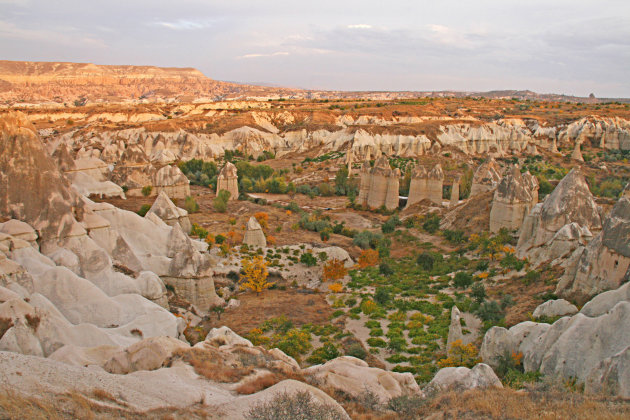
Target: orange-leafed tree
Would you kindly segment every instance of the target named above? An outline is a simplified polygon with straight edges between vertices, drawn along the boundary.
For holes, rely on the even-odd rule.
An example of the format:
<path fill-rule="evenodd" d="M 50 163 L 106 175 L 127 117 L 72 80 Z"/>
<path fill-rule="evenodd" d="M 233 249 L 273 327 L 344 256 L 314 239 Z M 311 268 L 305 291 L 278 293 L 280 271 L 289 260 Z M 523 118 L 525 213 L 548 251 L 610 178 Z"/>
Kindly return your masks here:
<path fill-rule="evenodd" d="M 241 261 L 243 274 L 241 276 L 241 289 L 250 289 L 254 291 L 258 294 L 264 290 L 272 286 L 274 283 L 267 281 L 268 273 L 267 267 L 269 263 L 261 256 L 256 256 L 252 258 L 245 258 Z"/>
<path fill-rule="evenodd" d="M 343 284 L 338 282 L 334 283 L 333 283 L 328 286 L 329 290 L 334 293 L 338 293 L 342 292 L 343 288 Z"/>
<path fill-rule="evenodd" d="M 344 264 L 344 262 L 336 258 L 333 258 L 326 263 L 323 267 L 323 276 L 322 274 L 323 281 L 333 281 L 341 279 L 347 275 L 348 271 Z"/>
<path fill-rule="evenodd" d="M 367 249 L 362 251 L 358 259 L 357 263 L 360 268 L 364 268 L 378 264 L 379 258 L 378 251 L 371 249 Z"/>
<path fill-rule="evenodd" d="M 258 212 L 254 214 L 254 215 L 261 227 L 261 228 L 266 229 L 268 226 L 269 215 L 265 212 Z"/>

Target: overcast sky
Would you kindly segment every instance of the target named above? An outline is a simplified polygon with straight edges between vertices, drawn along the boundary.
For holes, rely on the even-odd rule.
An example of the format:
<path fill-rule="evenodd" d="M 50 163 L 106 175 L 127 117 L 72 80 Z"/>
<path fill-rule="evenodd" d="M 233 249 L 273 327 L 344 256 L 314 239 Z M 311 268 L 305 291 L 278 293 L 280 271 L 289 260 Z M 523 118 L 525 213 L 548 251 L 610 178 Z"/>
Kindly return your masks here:
<path fill-rule="evenodd" d="M 63 61 L 184 67 L 195 67 L 213 79 L 246 82 L 262 82 L 291 87 L 350 90 L 453 90 L 480 91 L 500 89 L 528 89 L 543 93 L 563 93 L 585 96 L 592 92 L 598 97 L 630 97 L 630 0 L 328 0 L 106 0 L 0 0 L 0 60 Z"/>

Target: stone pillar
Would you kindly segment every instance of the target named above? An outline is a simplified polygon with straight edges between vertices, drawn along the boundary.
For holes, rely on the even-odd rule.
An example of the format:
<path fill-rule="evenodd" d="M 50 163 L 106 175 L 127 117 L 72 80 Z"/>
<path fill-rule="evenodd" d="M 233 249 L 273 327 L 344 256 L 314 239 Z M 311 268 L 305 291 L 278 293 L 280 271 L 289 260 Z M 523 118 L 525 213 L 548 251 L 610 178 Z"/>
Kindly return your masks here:
<path fill-rule="evenodd" d="M 230 162 L 227 162 L 220 172 L 217 179 L 217 187 L 216 194 L 218 195 L 221 190 L 225 190 L 230 192 L 230 200 L 234 200 L 238 199 L 239 194 L 238 185 L 238 180 L 237 169 L 235 165 Z"/>
<path fill-rule="evenodd" d="M 427 184 L 427 195 L 429 199 L 433 202 L 437 204 L 442 204 L 443 186 L 444 174 L 440 164 L 436 164 L 434 168 L 428 173 Z"/>
<path fill-rule="evenodd" d="M 369 193 L 371 181 L 370 168 L 369 163 L 365 162 L 362 167 L 360 171 L 360 184 L 359 193 L 356 201 L 359 205 L 363 206 L 367 206 L 368 193 Z"/>
<path fill-rule="evenodd" d="M 461 176 L 458 176 L 453 183 L 451 191 L 450 205 L 448 206 L 452 207 L 456 206 L 459 202 L 459 188 L 461 180 Z"/>
<path fill-rule="evenodd" d="M 390 176 L 387 181 L 387 191 L 385 201 L 385 207 L 389 210 L 393 210 L 398 208 L 399 200 L 399 194 L 400 170 L 397 168 L 392 171 Z"/>
<path fill-rule="evenodd" d="M 413 205 L 418 202 L 427 197 L 426 193 L 427 172 L 423 165 L 418 165 L 412 173 L 412 177 L 410 183 L 409 193 L 408 195 L 407 206 Z"/>

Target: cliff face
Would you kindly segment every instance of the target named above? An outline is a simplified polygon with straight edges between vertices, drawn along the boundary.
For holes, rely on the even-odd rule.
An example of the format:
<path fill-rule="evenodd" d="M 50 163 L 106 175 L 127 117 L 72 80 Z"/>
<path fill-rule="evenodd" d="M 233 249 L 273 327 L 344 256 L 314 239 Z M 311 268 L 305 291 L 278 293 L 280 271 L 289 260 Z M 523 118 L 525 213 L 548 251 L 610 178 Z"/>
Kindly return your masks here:
<path fill-rule="evenodd" d="M 284 90 L 242 85 L 212 80 L 194 68 L 164 68 L 152 66 L 128 66 L 98 65 L 89 63 L 36 62 L 7 61 L 3 59 L 0 63 L 0 100 L 12 102 L 16 101 L 37 102 L 48 101 L 65 102 L 82 101 L 84 98 L 91 101 L 119 101 L 144 99 L 165 100 L 179 99 L 188 97 L 217 99 L 231 95 L 267 94 Z"/>

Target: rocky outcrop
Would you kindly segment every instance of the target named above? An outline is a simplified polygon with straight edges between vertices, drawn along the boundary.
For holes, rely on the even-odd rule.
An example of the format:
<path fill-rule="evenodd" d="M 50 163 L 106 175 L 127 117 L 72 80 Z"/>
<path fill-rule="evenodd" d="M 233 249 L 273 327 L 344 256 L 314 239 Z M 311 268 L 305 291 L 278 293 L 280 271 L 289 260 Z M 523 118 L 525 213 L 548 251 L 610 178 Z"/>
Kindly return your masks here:
<path fill-rule="evenodd" d="M 581 150 L 580 143 L 576 141 L 575 146 L 571 155 L 571 159 L 580 162 L 584 162 L 584 159 L 582 155 Z"/>
<path fill-rule="evenodd" d="M 447 340 L 446 348 L 449 353 L 451 352 L 451 347 L 453 342 L 460 340 L 463 342 L 464 337 L 461 324 L 461 313 L 457 307 L 458 306 L 453 306 L 451 312 L 451 318 Z"/>
<path fill-rule="evenodd" d="M 436 204 L 441 205 L 442 203 L 442 190 L 444 178 L 444 174 L 440 164 L 436 164 L 428 173 L 422 165 L 414 169 L 410 183 L 409 196 L 407 202 L 407 206 L 410 206 L 425 199 L 427 199 Z"/>
<path fill-rule="evenodd" d="M 501 180 L 501 176 L 502 170 L 493 158 L 491 158 L 478 167 L 473 176 L 470 197 L 472 197 L 478 194 L 495 189 Z"/>
<path fill-rule="evenodd" d="M 535 318 L 547 317 L 548 318 L 560 317 L 568 315 L 573 315 L 578 312 L 578 308 L 574 305 L 567 301 L 563 299 L 556 299 L 547 301 L 537 307 L 534 311 L 532 315 Z"/>
<path fill-rule="evenodd" d="M 568 267 L 557 286 L 555 294 L 572 298 L 581 302 L 603 291 L 617 288 L 622 284 L 630 280 L 630 198 L 622 196 L 615 205 L 604 222 L 602 231 L 587 245 L 576 250 L 567 265 Z M 626 190 L 630 189 L 627 185 Z"/>
<path fill-rule="evenodd" d="M 504 228 L 511 230 L 518 230 L 521 226 L 525 217 L 531 210 L 537 201 L 538 192 L 538 184 L 535 178 L 527 172 L 525 175 L 521 174 L 520 168 L 516 164 L 512 169 L 500 182 L 494 194 L 490 214 L 490 231 L 495 233 Z"/>
<path fill-rule="evenodd" d="M 374 162 L 374 167 L 370 169 L 369 164 L 365 163 L 361 171 L 359 194 L 356 201 L 360 205 L 375 209 L 379 208 L 383 206 L 390 210 L 394 209 L 398 207 L 398 198 L 400 171 L 398 168 L 392 170 L 386 157 L 382 156 Z"/>
<path fill-rule="evenodd" d="M 561 145 L 568 145 L 578 143 L 584 143 L 596 147 L 621 150 L 630 150 L 630 122 L 624 119 L 617 117 L 609 118 L 591 117 L 587 117 L 571 123 L 558 133 L 558 140 Z"/>
<path fill-rule="evenodd" d="M 263 248 L 267 246 L 266 238 L 264 233 L 258 221 L 254 217 L 250 217 L 250 218 L 247 224 L 246 231 L 244 236 L 243 243 L 249 246 Z"/>
<path fill-rule="evenodd" d="M 377 368 L 369 367 L 365 361 L 349 356 L 343 356 L 329 361 L 322 365 L 317 365 L 303 370 L 304 373 L 312 377 L 315 381 L 323 386 L 344 392 L 356 397 L 365 392 L 366 388 L 375 394 L 381 402 L 385 402 L 394 397 L 405 395 L 420 395 L 420 389 L 410 373 L 400 373 L 384 371 Z"/>
<path fill-rule="evenodd" d="M 568 257 L 580 246 L 584 245 L 591 240 L 593 232 L 601 230 L 602 225 L 600 213 L 601 209 L 597 205 L 579 169 L 574 168 L 564 177 L 545 201 L 534 206 L 523 222 L 516 250 L 517 256 L 521 258 L 527 258 L 536 265 L 544 261 L 552 261 Z"/>
<path fill-rule="evenodd" d="M 455 180 L 452 185 L 451 192 L 449 207 L 453 207 L 457 205 L 459 202 L 459 197 L 460 193 L 459 190 L 461 179 L 462 178 L 458 176 Z"/>
<path fill-rule="evenodd" d="M 539 371 L 546 375 L 564 378 L 576 378 L 578 382 L 591 381 L 590 388 L 595 388 L 595 382 L 607 378 L 605 382 L 599 382 L 600 385 L 610 384 L 611 380 L 617 385 L 628 382 L 621 378 L 606 374 L 612 371 L 623 371 L 628 368 L 621 354 L 630 346 L 630 331 L 626 326 L 630 316 L 630 301 L 619 301 L 606 312 L 596 311 L 590 312 L 597 315 L 592 317 L 581 313 L 561 318 L 552 325 L 527 321 L 514 326 L 509 329 L 494 327 L 489 330 L 484 338 L 480 354 L 484 361 L 492 366 L 496 366 L 504 354 L 523 353 L 523 365 L 526 372 Z M 630 390 L 621 386 L 616 386 L 617 395 L 626 395 Z"/>
<path fill-rule="evenodd" d="M 464 367 L 448 367 L 440 369 L 428 385 L 423 389 L 429 395 L 450 389 L 460 391 L 472 389 L 503 388 L 503 385 L 491 367 L 483 363 L 479 363 L 471 369 Z"/>
<path fill-rule="evenodd" d="M 188 214 L 186 210 L 176 207 L 165 192 L 161 191 L 145 216 L 148 217 L 153 214 L 163 220 L 167 225 L 172 226 L 179 224 L 184 232 L 190 232 L 192 226 L 188 217 Z"/>
<path fill-rule="evenodd" d="M 235 200 L 239 197 L 237 169 L 235 165 L 228 161 L 218 174 L 217 183 L 217 188 L 216 192 L 218 196 L 219 191 L 224 190 L 230 192 L 230 200 Z"/>
<path fill-rule="evenodd" d="M 152 178 L 153 193 L 159 194 L 162 191 L 166 193 L 168 197 L 175 199 L 183 199 L 188 196 L 190 196 L 190 188 L 188 179 L 176 165 L 166 165 L 155 172 Z"/>

